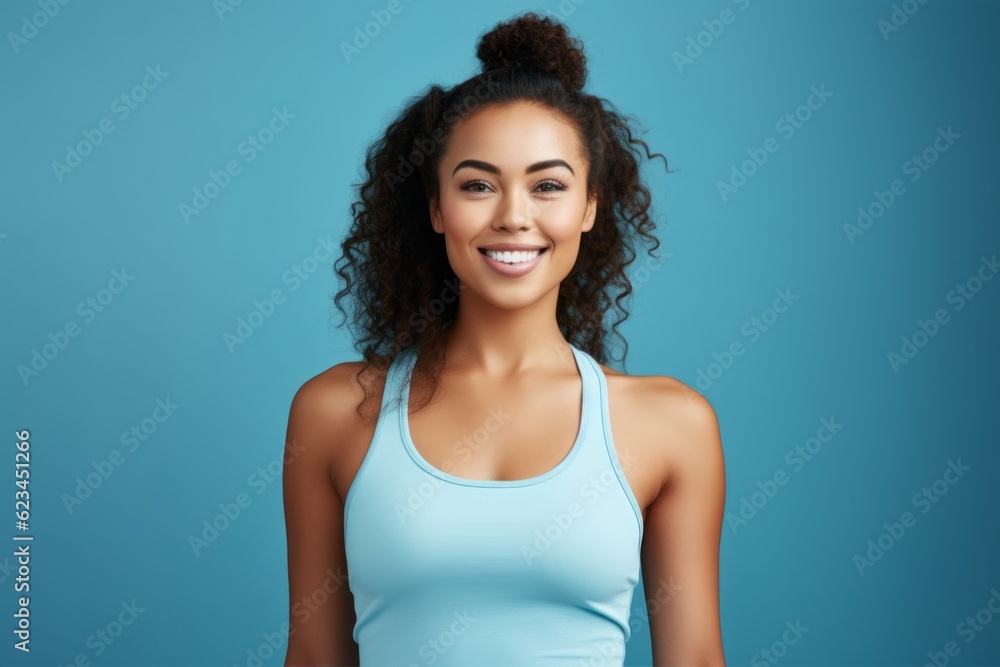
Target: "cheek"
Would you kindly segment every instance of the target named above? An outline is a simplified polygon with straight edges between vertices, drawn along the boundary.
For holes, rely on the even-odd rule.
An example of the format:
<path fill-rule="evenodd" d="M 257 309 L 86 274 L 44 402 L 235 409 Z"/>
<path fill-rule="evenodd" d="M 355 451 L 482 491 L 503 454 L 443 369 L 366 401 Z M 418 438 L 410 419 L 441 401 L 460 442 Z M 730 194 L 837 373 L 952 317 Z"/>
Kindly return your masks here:
<path fill-rule="evenodd" d="M 584 209 L 574 205 L 575 206 L 554 207 L 546 212 L 542 222 L 544 231 L 554 242 L 572 243 L 577 242 L 582 231 L 582 221 Z"/>
<path fill-rule="evenodd" d="M 483 205 L 475 206 L 472 201 L 457 199 L 441 203 L 441 212 L 445 229 L 448 234 L 454 237 L 463 239 L 472 235 L 485 224 L 489 222 L 489 212 Z"/>

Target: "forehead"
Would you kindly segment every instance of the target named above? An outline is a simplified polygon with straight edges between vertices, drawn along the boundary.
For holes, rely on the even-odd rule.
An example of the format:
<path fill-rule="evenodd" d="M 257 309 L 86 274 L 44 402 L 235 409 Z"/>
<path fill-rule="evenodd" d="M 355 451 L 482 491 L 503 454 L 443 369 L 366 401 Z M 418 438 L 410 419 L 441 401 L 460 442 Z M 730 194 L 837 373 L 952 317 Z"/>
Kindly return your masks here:
<path fill-rule="evenodd" d="M 574 166 L 583 164 L 579 136 L 574 126 L 560 114 L 542 105 L 524 102 L 516 102 L 511 104 L 487 106 L 457 123 L 449 139 L 447 152 L 443 158 L 442 165 L 455 163 L 466 158 L 477 158 L 502 166 L 514 166 L 531 164 L 545 159 L 562 158 Z"/>

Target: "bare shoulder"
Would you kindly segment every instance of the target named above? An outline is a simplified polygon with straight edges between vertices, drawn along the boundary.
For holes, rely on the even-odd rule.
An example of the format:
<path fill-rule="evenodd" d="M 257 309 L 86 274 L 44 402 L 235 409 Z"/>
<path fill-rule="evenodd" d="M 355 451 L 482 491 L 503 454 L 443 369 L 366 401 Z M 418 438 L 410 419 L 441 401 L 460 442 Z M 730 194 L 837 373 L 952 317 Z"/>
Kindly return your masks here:
<path fill-rule="evenodd" d="M 358 377 L 359 372 L 365 367 L 362 361 L 352 361 L 337 364 L 310 378 L 298 389 L 293 398 L 292 406 L 305 414 L 309 421 L 340 420 L 354 408 L 364 395 L 362 382 L 367 381 L 369 392 L 374 388 L 373 378 Z M 358 399 L 352 405 L 351 399 Z"/>
<path fill-rule="evenodd" d="M 636 417 L 646 416 L 648 425 L 661 429 L 666 425 L 673 424 L 683 427 L 697 427 L 717 426 L 716 414 L 708 399 L 699 392 L 678 379 L 664 375 L 630 375 L 621 373 L 601 365 L 608 382 L 609 392 L 618 394 L 621 400 L 635 408 Z"/>
<path fill-rule="evenodd" d="M 312 465 L 326 467 L 339 493 L 342 489 L 340 463 L 349 466 L 358 454 L 357 450 L 373 432 L 384 384 L 384 374 L 381 378 L 373 371 L 359 375 L 365 366 L 364 362 L 352 361 L 337 364 L 307 380 L 294 394 L 289 411 L 288 447 L 295 447 L 310 460 Z M 359 416 L 357 408 L 364 398 L 367 388 L 368 398 Z"/>
<path fill-rule="evenodd" d="M 616 423 L 626 425 L 632 441 L 642 443 L 646 460 L 657 461 L 663 484 L 686 469 L 711 467 L 721 455 L 721 445 L 717 415 L 713 407 L 706 397 L 680 380 L 666 375 L 627 375 L 601 365 L 608 382 L 609 400 L 620 416 Z"/>

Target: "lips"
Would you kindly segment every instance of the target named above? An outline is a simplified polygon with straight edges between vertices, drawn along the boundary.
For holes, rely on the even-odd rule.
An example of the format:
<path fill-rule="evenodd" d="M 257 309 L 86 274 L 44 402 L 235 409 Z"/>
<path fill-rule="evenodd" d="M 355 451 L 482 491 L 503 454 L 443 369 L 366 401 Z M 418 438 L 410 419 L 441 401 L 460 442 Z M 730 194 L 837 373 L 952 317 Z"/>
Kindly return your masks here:
<path fill-rule="evenodd" d="M 525 254 L 533 254 L 537 252 L 538 257 L 548 249 L 545 247 L 530 247 L 492 246 L 490 247 L 482 247 L 478 249 L 481 254 L 489 256 L 493 255 L 495 259 L 505 259 L 506 263 L 510 263 L 514 257 L 515 252 L 522 256 Z"/>
<path fill-rule="evenodd" d="M 508 277 L 515 277 L 522 276 L 533 270 L 546 255 L 546 248 L 539 248 L 535 257 L 529 260 L 512 263 L 507 263 L 491 257 L 487 253 L 485 248 L 480 248 L 479 250 L 484 262 L 494 271 L 499 274 Z"/>
<path fill-rule="evenodd" d="M 485 250 L 490 250 L 502 252 L 507 251 L 528 251 L 541 250 L 547 248 L 547 246 L 538 246 L 523 244 L 493 244 L 495 245 L 483 246 L 478 248 L 481 252 Z"/>

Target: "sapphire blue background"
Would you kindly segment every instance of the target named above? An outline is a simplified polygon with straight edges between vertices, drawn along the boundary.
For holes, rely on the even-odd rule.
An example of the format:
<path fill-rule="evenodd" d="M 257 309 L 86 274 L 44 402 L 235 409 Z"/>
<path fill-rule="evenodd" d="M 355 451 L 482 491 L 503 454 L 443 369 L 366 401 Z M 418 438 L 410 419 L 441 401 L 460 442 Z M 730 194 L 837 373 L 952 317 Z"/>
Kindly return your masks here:
<path fill-rule="evenodd" d="M 721 616 L 729 664 L 925 664 L 1000 664 L 1000 586 L 997 504 L 997 251 L 997 5 L 989 2 L 814 1 L 665 3 L 586 0 L 477 4 L 403 0 L 385 27 L 368 25 L 389 2 L 71 2 L 12 0 L 0 5 L 2 117 L 0 264 L 4 309 L 2 394 L 8 509 L 14 509 L 12 433 L 29 428 L 32 445 L 32 653 L 12 650 L 15 546 L 0 548 L 3 665 L 69 665 L 79 653 L 100 665 L 250 665 L 288 616 L 280 480 L 266 472 L 279 466 L 289 400 L 305 379 L 356 354 L 328 308 L 337 285 L 325 246 L 339 242 L 364 150 L 406 98 L 433 81 L 452 85 L 476 72 L 475 36 L 514 14 L 530 8 L 560 16 L 588 46 L 589 88 L 641 120 L 652 148 L 667 155 L 673 174 L 649 168 L 667 261 L 637 269 L 633 316 L 626 324 L 629 373 L 673 375 L 703 392 L 717 409 L 727 458 L 728 494 L 721 549 Z M 635 598 L 628 665 L 651 662 L 641 587 Z M 197 549 L 189 541 L 242 493 L 246 506 L 214 540 Z M 133 601 L 143 610 L 111 645 L 88 639 Z M 121 464 L 78 504 L 65 500 L 116 451 Z M 225 337 L 277 290 L 280 298 L 238 344 Z M 181 212 L 231 160 L 232 174 L 195 215 Z M 80 143 L 96 143 L 69 171 L 52 167 Z M 257 149 L 241 143 L 273 122 L 276 132 Z M 367 27 L 372 36 L 353 54 L 342 49 Z M 281 665 L 284 638 L 279 647 L 262 665 Z M 132 108 L 114 100 L 138 86 Z M 859 206 L 873 215 L 859 226 Z"/>

